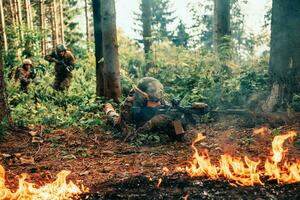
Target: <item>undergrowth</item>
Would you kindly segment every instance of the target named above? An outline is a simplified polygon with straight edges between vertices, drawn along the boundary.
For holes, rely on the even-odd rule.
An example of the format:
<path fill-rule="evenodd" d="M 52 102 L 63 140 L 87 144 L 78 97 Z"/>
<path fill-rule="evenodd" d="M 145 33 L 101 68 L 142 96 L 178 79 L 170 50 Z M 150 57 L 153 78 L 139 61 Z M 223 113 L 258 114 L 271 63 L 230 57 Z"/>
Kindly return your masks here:
<path fill-rule="evenodd" d="M 154 64 L 147 75 L 155 77 L 163 83 L 166 93 L 165 98 L 168 100 L 175 99 L 180 100 L 182 104 L 186 105 L 196 101 L 200 101 L 208 103 L 212 108 L 247 108 L 251 107 L 251 103 L 256 106 L 259 101 L 267 90 L 268 84 L 268 78 L 267 74 L 268 64 L 268 57 L 263 56 L 240 59 L 237 52 L 228 52 L 230 59 L 221 62 L 210 49 L 189 49 L 181 47 L 176 47 L 167 42 L 161 42 L 154 45 Z M 54 65 L 46 63 L 41 57 L 36 56 L 34 60 L 35 67 L 40 64 L 45 66 L 45 72 L 39 71 L 36 83 L 31 83 L 28 94 L 19 92 L 18 84 L 12 79 L 7 79 L 9 101 L 12 117 L 18 126 L 41 125 L 45 125 L 51 128 L 64 127 L 80 127 L 89 128 L 98 126 L 103 127 L 105 122 L 105 117 L 102 111 L 104 101 L 96 97 L 95 92 L 96 83 L 95 76 L 95 60 L 91 51 L 86 57 L 78 58 L 71 85 L 69 91 L 63 92 L 58 92 L 52 89 L 52 85 L 54 78 Z M 128 93 L 133 84 L 141 77 L 145 68 L 145 63 L 143 59 L 143 52 L 137 43 L 127 38 L 119 31 L 119 48 L 122 78 L 121 82 L 124 96 Z M 149 136 L 141 137 L 139 141 L 152 140 L 156 142 L 161 140 L 155 135 L 149 138 Z M 7 74 L 11 71 L 6 67 Z M 295 98 L 296 103 L 299 98 Z"/>

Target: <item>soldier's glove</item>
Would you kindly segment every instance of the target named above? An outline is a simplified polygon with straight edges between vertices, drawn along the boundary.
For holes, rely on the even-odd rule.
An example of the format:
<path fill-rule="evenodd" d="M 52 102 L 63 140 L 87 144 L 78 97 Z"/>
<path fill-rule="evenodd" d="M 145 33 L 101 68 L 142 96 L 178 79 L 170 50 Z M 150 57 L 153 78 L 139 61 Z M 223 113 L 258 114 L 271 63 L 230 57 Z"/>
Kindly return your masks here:
<path fill-rule="evenodd" d="M 74 68 L 70 66 L 66 66 L 66 68 L 67 72 L 71 72 L 73 69 Z"/>
<path fill-rule="evenodd" d="M 32 69 L 30 73 L 30 77 L 31 79 L 35 79 L 37 74 L 37 73 L 36 69 Z"/>

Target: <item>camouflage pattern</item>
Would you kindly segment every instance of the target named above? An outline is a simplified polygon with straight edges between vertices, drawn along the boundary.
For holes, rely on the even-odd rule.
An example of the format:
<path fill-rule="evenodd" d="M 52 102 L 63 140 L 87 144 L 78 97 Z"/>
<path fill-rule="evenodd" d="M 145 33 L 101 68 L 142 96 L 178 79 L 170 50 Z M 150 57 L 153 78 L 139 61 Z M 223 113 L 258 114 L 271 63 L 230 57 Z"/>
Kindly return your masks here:
<path fill-rule="evenodd" d="M 75 58 L 73 54 L 70 51 L 66 50 L 64 56 L 62 57 L 58 55 L 57 49 L 50 54 L 45 56 L 45 60 L 49 61 L 50 62 L 55 62 L 55 80 L 53 86 L 54 89 L 60 91 L 66 90 L 70 87 L 72 76 L 72 72 L 71 72 L 74 68 L 75 62 Z"/>
<path fill-rule="evenodd" d="M 136 133 L 142 132 L 146 132 L 151 131 L 164 133 L 168 134 L 171 139 L 181 140 L 182 135 L 176 135 L 172 120 L 169 116 L 165 115 L 151 115 L 151 108 L 149 108 L 150 113 L 147 110 L 147 101 L 153 101 L 158 103 L 157 105 L 163 104 L 163 92 L 164 94 L 163 86 L 157 79 L 150 77 L 145 77 L 139 81 L 137 87 L 139 91 L 132 89 L 130 93 L 125 100 L 121 105 L 121 115 L 118 114 L 109 103 L 105 105 L 105 111 L 109 122 L 114 126 L 120 128 L 122 132 L 128 133 L 125 139 L 133 139 L 136 135 L 132 134 L 131 128 L 136 127 Z M 135 117 L 134 118 L 135 112 L 133 108 L 136 106 L 140 106 L 146 108 L 144 113 L 140 113 L 148 117 L 139 117 L 137 121 Z"/>
<path fill-rule="evenodd" d="M 59 44 L 58 46 L 57 44 L 56 51 L 59 52 L 66 51 L 67 50 L 65 46 L 63 44 Z"/>
<path fill-rule="evenodd" d="M 160 81 L 152 77 L 144 77 L 138 82 L 137 87 L 137 88 L 148 95 L 146 98 L 138 92 L 136 91 L 134 95 L 134 100 L 135 98 L 134 105 L 137 106 L 144 106 L 145 100 L 148 100 L 158 102 L 162 101 L 163 97 L 164 90 L 163 86 L 160 82 Z"/>
<path fill-rule="evenodd" d="M 27 94 L 28 90 L 28 87 L 31 81 L 31 79 L 33 79 L 35 78 L 33 74 L 32 73 L 32 67 L 30 67 L 30 68 L 26 70 L 27 69 L 23 68 L 23 65 L 21 66 L 16 69 L 15 76 L 15 80 L 19 80 L 20 82 L 20 91 L 26 92 Z"/>

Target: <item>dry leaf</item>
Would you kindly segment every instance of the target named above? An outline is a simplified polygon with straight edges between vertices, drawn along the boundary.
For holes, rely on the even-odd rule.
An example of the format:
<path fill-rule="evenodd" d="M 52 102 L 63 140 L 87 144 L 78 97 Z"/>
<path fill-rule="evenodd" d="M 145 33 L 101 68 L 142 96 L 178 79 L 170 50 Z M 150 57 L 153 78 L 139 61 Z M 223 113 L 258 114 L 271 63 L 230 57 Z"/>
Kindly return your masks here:
<path fill-rule="evenodd" d="M 35 164 L 34 158 L 30 156 L 22 156 L 24 157 L 20 157 L 20 160 L 21 164 Z"/>
<path fill-rule="evenodd" d="M 29 131 L 29 134 L 34 137 L 34 136 L 38 135 L 38 131 Z"/>
<path fill-rule="evenodd" d="M 43 139 L 40 137 L 33 137 L 32 139 L 32 143 L 43 143 Z"/>

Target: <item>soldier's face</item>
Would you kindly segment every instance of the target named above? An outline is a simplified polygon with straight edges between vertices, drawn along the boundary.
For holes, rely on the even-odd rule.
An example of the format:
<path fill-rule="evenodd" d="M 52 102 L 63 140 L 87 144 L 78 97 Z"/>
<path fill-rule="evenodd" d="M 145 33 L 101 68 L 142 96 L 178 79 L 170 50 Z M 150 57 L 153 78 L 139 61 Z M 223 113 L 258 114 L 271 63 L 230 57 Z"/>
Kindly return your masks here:
<path fill-rule="evenodd" d="M 30 65 L 26 64 L 22 66 L 24 67 L 23 68 L 27 71 L 30 69 Z"/>
<path fill-rule="evenodd" d="M 60 57 L 64 57 L 64 56 L 66 52 L 65 51 L 62 51 L 58 52 L 58 53 Z"/>

